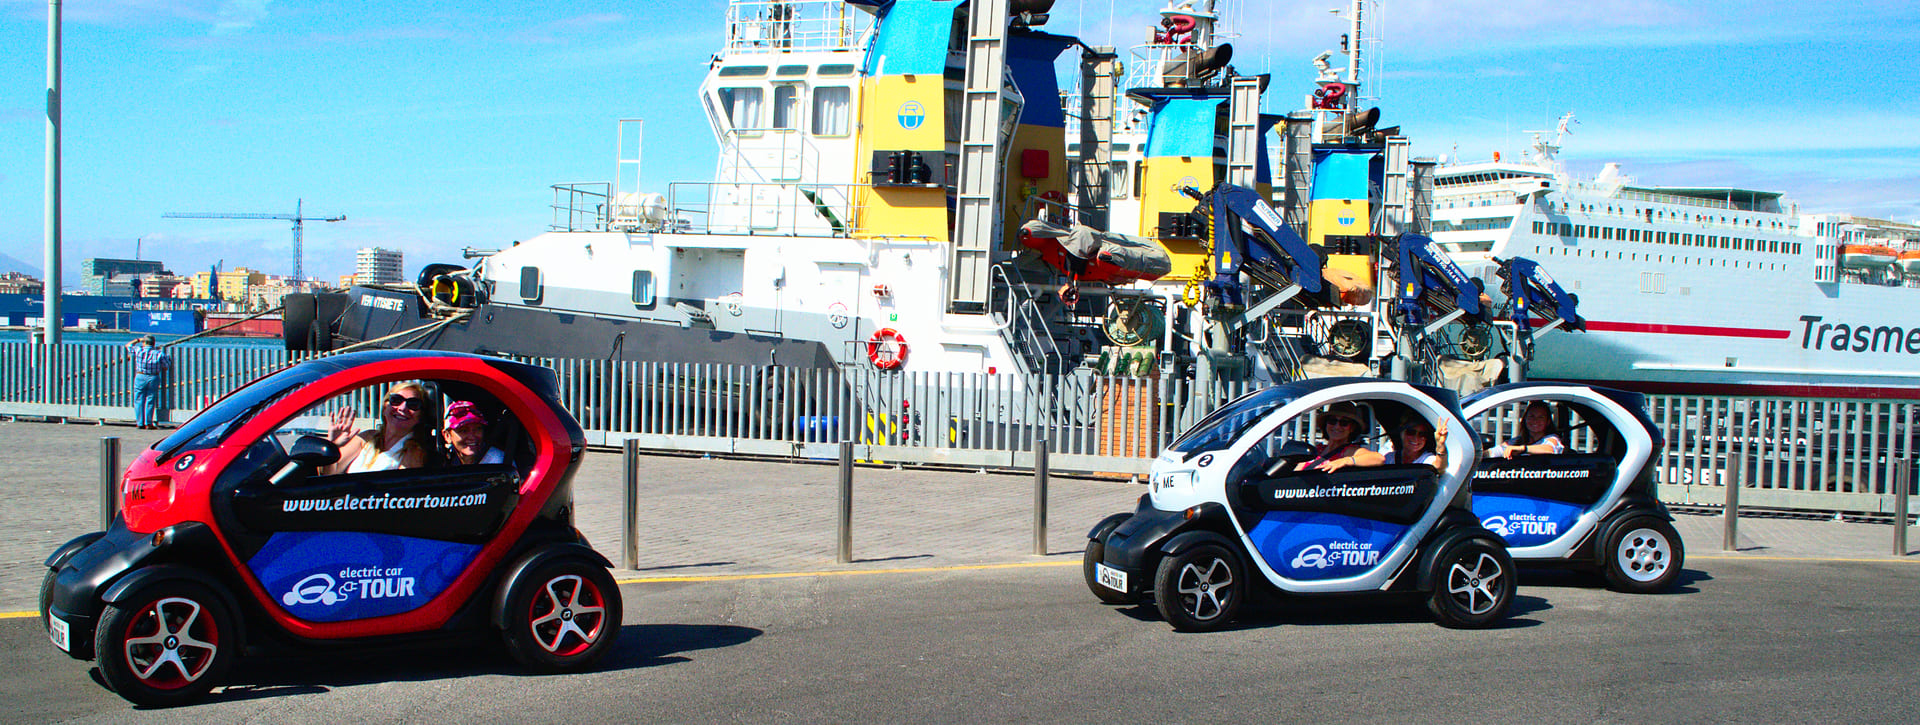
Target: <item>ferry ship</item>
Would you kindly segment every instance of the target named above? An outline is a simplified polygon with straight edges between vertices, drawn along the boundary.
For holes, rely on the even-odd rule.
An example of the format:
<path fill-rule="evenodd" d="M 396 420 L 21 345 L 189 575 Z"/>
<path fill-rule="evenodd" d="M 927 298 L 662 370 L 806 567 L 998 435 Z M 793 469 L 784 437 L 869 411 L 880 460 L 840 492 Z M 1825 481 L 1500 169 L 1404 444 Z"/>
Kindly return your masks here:
<path fill-rule="evenodd" d="M 1544 262 L 1590 314 L 1585 333 L 1540 339 L 1528 364 L 1531 377 L 1593 382 L 1650 392 L 1843 397 L 1920 398 L 1920 326 L 1904 313 L 1920 301 L 1920 264 L 1903 264 L 1903 252 L 1920 249 L 1920 225 L 1839 214 L 1804 214 L 1779 192 L 1737 188 L 1678 188 L 1638 184 L 1611 163 L 1589 178 L 1569 174 L 1558 159 L 1571 113 L 1552 132 L 1537 132 L 1528 158 L 1447 164 L 1436 170 L 1432 236 L 1466 268 L 1497 290 L 1492 260 L 1522 256 Z"/>
<path fill-rule="evenodd" d="M 326 350 L 352 346 L 416 347 L 531 356 L 1011 375 L 1066 372 L 1282 381 L 1314 373 L 1316 361 L 1340 357 L 1349 367 L 1322 374 L 1389 374 L 1434 383 L 1444 352 L 1431 343 L 1436 330 L 1490 322 L 1467 278 L 1417 231 L 1424 230 L 1432 167 L 1409 158 L 1410 143 L 1353 103 L 1361 79 L 1321 69 L 1310 109 L 1282 116 L 1259 112 L 1267 78 L 1235 71 L 1221 26 L 1226 0 L 1176 0 L 1160 10 L 1151 45 L 1121 73 L 1118 52 L 1045 31 L 1051 0 L 730 0 L 725 46 L 712 60 L 699 96 L 720 147 L 715 179 L 646 193 L 623 181 L 557 186 L 551 231 L 465 265 L 428 265 L 414 284 L 287 298 L 284 329 L 290 348 Z M 1063 94 L 1055 62 L 1071 52 L 1081 58 L 1079 92 Z M 1089 236 L 1096 242 L 1080 268 L 1067 245 Z M 621 149 L 622 180 L 638 169 L 638 148 Z M 1125 159 L 1114 139 L 1128 127 L 1140 132 Z"/>

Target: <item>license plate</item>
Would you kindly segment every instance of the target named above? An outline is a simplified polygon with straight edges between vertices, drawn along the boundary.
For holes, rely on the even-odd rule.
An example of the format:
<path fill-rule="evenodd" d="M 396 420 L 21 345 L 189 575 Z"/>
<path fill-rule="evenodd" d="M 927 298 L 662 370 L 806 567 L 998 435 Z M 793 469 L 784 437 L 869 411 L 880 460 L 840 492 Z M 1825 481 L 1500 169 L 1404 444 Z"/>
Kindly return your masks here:
<path fill-rule="evenodd" d="M 52 643 L 62 651 L 70 651 L 70 626 L 60 616 L 49 613 L 47 622 L 48 635 Z"/>
<path fill-rule="evenodd" d="M 1124 571 L 1107 565 L 1103 563 L 1096 563 L 1096 581 L 1101 585 L 1124 593 L 1128 591 L 1128 574 Z"/>

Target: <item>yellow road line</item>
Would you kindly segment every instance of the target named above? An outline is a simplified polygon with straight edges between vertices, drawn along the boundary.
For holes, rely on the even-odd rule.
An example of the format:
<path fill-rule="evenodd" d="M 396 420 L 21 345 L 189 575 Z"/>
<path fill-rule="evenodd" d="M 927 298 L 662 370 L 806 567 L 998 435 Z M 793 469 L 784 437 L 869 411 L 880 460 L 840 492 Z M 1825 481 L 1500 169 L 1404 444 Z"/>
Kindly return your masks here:
<path fill-rule="evenodd" d="M 1691 553 L 1686 557 L 1691 560 L 1742 561 L 1784 561 L 1846 563 L 1885 563 L 1920 564 L 1920 558 L 1888 556 L 1884 558 L 1805 557 L 1726 554 L 1718 555 L 1696 555 Z"/>
<path fill-rule="evenodd" d="M 931 567 L 790 572 L 724 575 L 621 578 L 615 580 L 620 584 L 676 583 L 703 583 L 768 579 L 939 572 L 1075 566 L 1081 563 L 1076 561 L 1035 562 L 939 566 Z M 1887 563 L 1920 565 L 1920 558 L 1879 558 L 1798 557 L 1744 555 L 1690 555 L 1689 560 L 1740 561 L 1786 561 L 1840 563 Z M 0 612 L 0 619 L 18 619 L 38 616 L 37 611 Z"/>
<path fill-rule="evenodd" d="M 1070 566 L 1079 565 L 1080 561 L 1053 561 L 1049 562 L 1034 562 L 964 565 L 906 568 L 847 570 L 696 576 L 677 576 L 616 579 L 618 584 L 712 582 L 786 578 L 861 575 L 938 572 L 946 571 L 982 570 Z"/>

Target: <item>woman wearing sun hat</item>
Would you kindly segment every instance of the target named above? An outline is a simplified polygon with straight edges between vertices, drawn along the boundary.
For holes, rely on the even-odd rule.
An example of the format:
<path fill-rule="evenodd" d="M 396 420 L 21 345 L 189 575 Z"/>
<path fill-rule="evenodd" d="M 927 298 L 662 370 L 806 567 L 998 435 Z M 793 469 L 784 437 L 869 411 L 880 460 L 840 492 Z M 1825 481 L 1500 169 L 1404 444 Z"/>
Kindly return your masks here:
<path fill-rule="evenodd" d="M 1359 407 L 1353 403 L 1344 401 L 1333 404 L 1320 413 L 1318 421 L 1325 441 L 1316 449 L 1316 457 L 1301 466 L 1300 470 L 1310 469 L 1331 472 L 1350 466 L 1379 466 L 1385 460 L 1383 455 L 1364 446 L 1360 441 L 1364 428 L 1364 424 Z"/>
<path fill-rule="evenodd" d="M 448 464 L 454 465 L 492 464 L 505 462 L 505 454 L 498 449 L 490 447 L 485 441 L 487 421 L 477 404 L 469 401 L 455 401 L 448 406 L 445 427 L 442 434 L 446 444 Z"/>

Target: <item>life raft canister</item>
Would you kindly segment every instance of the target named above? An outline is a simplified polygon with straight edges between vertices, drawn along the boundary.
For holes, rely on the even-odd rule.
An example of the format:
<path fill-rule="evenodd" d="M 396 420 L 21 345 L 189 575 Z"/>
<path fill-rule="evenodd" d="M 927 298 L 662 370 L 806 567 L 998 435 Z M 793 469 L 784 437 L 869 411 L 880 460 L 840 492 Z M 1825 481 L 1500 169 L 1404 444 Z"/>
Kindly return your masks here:
<path fill-rule="evenodd" d="M 908 347 L 903 336 L 892 328 L 882 328 L 873 334 L 867 343 L 867 354 L 871 363 L 878 369 L 889 370 L 899 368 L 907 357 Z"/>

